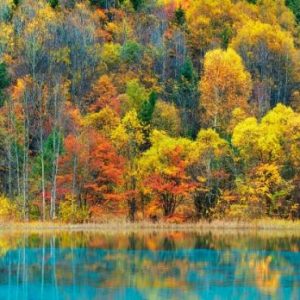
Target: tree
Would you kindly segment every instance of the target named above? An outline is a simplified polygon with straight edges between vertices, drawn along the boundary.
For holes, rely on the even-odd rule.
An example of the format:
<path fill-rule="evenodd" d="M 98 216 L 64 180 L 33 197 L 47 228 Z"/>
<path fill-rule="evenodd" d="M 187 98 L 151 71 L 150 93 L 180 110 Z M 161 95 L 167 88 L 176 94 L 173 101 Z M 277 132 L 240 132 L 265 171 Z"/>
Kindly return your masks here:
<path fill-rule="evenodd" d="M 156 195 L 158 204 L 161 208 L 165 217 L 171 217 L 175 212 L 177 207 L 185 200 L 189 198 L 195 186 L 186 171 L 187 165 L 187 150 L 191 143 L 188 139 L 177 139 L 169 137 L 163 133 L 154 130 L 151 141 L 152 147 L 144 153 L 139 162 L 139 165 L 142 170 L 145 185 Z"/>
<path fill-rule="evenodd" d="M 121 45 L 117 43 L 111 43 L 105 43 L 102 48 L 101 53 L 101 57 L 103 61 L 107 66 L 109 68 L 116 68 L 120 62 L 121 54 Z"/>
<path fill-rule="evenodd" d="M 0 5 L 0 24 L 2 21 L 6 22 L 10 20 L 12 16 L 14 7 L 14 4 L 12 0 L 3 0 Z"/>
<path fill-rule="evenodd" d="M 248 118 L 237 124 L 233 131 L 232 143 L 237 149 L 242 166 L 236 180 L 238 195 L 243 195 L 244 200 L 243 205 L 249 206 L 250 211 L 252 205 L 254 210 L 252 212 L 258 214 L 261 210 L 261 206 L 265 209 L 264 213 L 269 214 L 276 214 L 288 216 L 293 206 L 295 215 L 299 215 L 299 198 L 297 198 L 297 184 L 299 176 L 298 169 L 299 142 L 298 140 L 299 136 L 300 120 L 299 115 L 291 109 L 279 103 L 275 108 L 262 118 L 261 122 L 257 122 L 256 118 Z"/>
<path fill-rule="evenodd" d="M 286 150 L 287 145 L 292 145 L 292 141 L 288 142 L 290 136 L 289 131 L 292 128 L 297 128 L 296 114 L 289 108 L 283 105 L 279 104 L 262 119 L 260 123 L 253 117 L 247 118 L 238 124 L 233 131 L 232 141 L 233 145 L 239 149 L 241 158 L 243 159 L 248 167 L 252 166 L 259 163 L 275 163 L 282 166 L 284 162 L 288 157 L 289 150 Z"/>
<path fill-rule="evenodd" d="M 1 63 L 0 66 L 0 89 L 1 91 L 7 87 L 9 86 L 10 82 L 10 77 L 7 70 L 7 66 L 3 63 Z"/>
<path fill-rule="evenodd" d="M 145 133 L 144 128 L 139 119 L 136 110 L 130 110 L 124 117 L 121 121 L 117 128 L 112 132 L 112 139 L 114 144 L 116 148 L 123 157 L 125 157 L 126 161 L 125 169 L 123 174 L 124 182 L 124 191 L 127 203 L 128 213 L 129 219 L 134 222 L 137 209 L 137 205 L 140 192 L 139 190 L 140 180 L 138 166 L 137 162 L 140 156 L 142 146 L 145 144 Z"/>
<path fill-rule="evenodd" d="M 116 112 L 110 108 L 106 107 L 104 108 L 98 112 L 94 113 L 89 113 L 85 115 L 82 121 L 82 125 L 85 127 L 90 127 L 95 129 L 101 133 L 104 137 L 110 138 L 112 134 L 112 133 L 120 123 L 120 118 Z"/>
<path fill-rule="evenodd" d="M 143 146 L 142 145 L 142 150 L 147 150 L 150 146 L 150 142 L 149 137 L 151 129 L 151 122 L 157 100 L 157 95 L 155 92 L 151 92 L 148 99 L 142 103 L 138 116 L 138 117 L 140 121 L 143 126 L 145 142 Z"/>
<path fill-rule="evenodd" d="M 147 102 L 149 96 L 148 92 L 144 86 L 142 85 L 138 79 L 135 79 L 128 81 L 126 85 L 126 91 L 125 98 L 123 102 L 123 111 L 129 111 L 133 109 L 135 109 L 139 114 L 141 109 L 141 108 L 144 103 Z"/>
<path fill-rule="evenodd" d="M 260 117 L 279 102 L 288 103 L 294 85 L 296 80 L 293 73 L 295 66 L 295 51 L 293 38 L 289 33 L 282 30 L 279 26 L 271 25 L 259 22 L 249 21 L 238 31 L 237 35 L 232 41 L 231 45 L 241 56 L 247 68 L 251 74 L 253 82 L 253 100 L 258 112 L 257 112 Z"/>
<path fill-rule="evenodd" d="M 137 11 L 141 8 L 144 1 L 145 0 L 130 0 L 131 3 L 135 11 Z"/>
<path fill-rule="evenodd" d="M 200 101 L 200 105 L 205 109 L 204 116 L 206 125 L 210 126 L 222 132 L 226 131 L 230 120 L 232 110 L 238 107 L 247 111 L 248 107 L 248 101 L 251 91 L 251 81 L 250 74 L 246 71 L 242 61 L 238 54 L 234 50 L 230 49 L 225 51 L 218 49 L 216 50 L 210 51 L 205 55 L 204 68 L 204 72 L 201 80 L 199 86 L 201 96 Z"/>
<path fill-rule="evenodd" d="M 257 0 L 257 12 L 258 18 L 261 22 L 269 24 L 273 26 L 279 26 L 285 31 L 293 32 L 296 26 L 295 17 L 290 9 L 289 9 L 285 0 L 279 0 L 275 1 L 271 0 Z"/>
<path fill-rule="evenodd" d="M 54 10 L 59 4 L 59 0 L 50 0 L 48 1 L 50 5 Z"/>
<path fill-rule="evenodd" d="M 224 39 L 225 37 L 227 44 L 232 35 L 234 21 L 236 20 L 234 4 L 229 0 L 199 0 L 197 1 L 191 1 L 187 8 L 186 13 L 187 24 L 190 31 L 189 39 L 192 46 L 193 57 L 203 58 L 208 49 L 224 46 Z"/>
<path fill-rule="evenodd" d="M 195 138 L 199 129 L 199 114 L 198 105 L 199 101 L 198 82 L 198 77 L 194 69 L 191 59 L 187 58 L 184 62 L 180 68 L 178 77 L 174 84 L 171 88 L 172 89 L 171 96 L 172 99 L 180 110 L 182 122 L 182 131 L 186 136 L 190 137 Z"/>
<path fill-rule="evenodd" d="M 229 176 L 226 164 L 226 160 L 230 160 L 231 154 L 228 143 L 219 136 L 217 132 L 211 129 L 203 130 L 203 129 L 199 131 L 197 138 L 190 148 L 189 155 L 189 164 L 188 171 L 194 182 L 197 183 L 194 195 L 194 204 L 197 216 L 198 217 L 206 218 L 211 216 L 212 210 L 216 204 L 219 196 L 225 186 L 225 181 L 229 186 Z"/>
<path fill-rule="evenodd" d="M 1 31 L 0 32 L 0 62 L 2 63 L 4 59 L 5 55 L 7 58 L 12 53 L 14 45 L 14 30 L 12 25 L 8 23 L 0 22 Z"/>
<path fill-rule="evenodd" d="M 138 116 L 141 122 L 146 125 L 149 125 L 151 122 L 155 107 L 157 100 L 157 95 L 155 92 L 151 92 L 148 99 L 142 103 Z"/>
<path fill-rule="evenodd" d="M 99 6 L 100 8 L 107 9 L 112 8 L 117 6 L 118 2 L 122 2 L 119 0 L 120 1 L 116 0 L 89 0 L 90 4 L 93 5 Z"/>
<path fill-rule="evenodd" d="M 287 6 L 292 10 L 295 16 L 298 23 L 300 22 L 300 1 L 298 0 L 287 0 L 285 1 Z"/>
<path fill-rule="evenodd" d="M 261 207 L 262 214 L 295 218 L 300 216 L 300 116 L 299 29 L 296 24 L 298 0 L 88 0 L 0 0 L 0 192 L 10 200 L 13 208 L 17 202 L 24 220 L 43 219 L 60 217 L 64 219 L 82 220 L 90 214 L 98 217 L 117 210 L 133 221 L 150 214 L 172 216 L 172 221 L 195 215 L 204 218 L 222 215 L 222 211 L 229 216 L 247 216 Z"/>
<path fill-rule="evenodd" d="M 246 208 L 246 213 L 253 218 L 261 217 L 265 215 L 273 217 L 279 215 L 284 216 L 288 216 L 289 206 L 287 199 L 294 187 L 287 181 L 286 181 L 281 177 L 279 167 L 274 164 L 261 164 L 249 171 L 243 180 L 237 179 L 237 192 L 241 202 Z"/>
<path fill-rule="evenodd" d="M 2 106 L 3 102 L 3 95 L 4 97 L 3 90 L 6 88 L 10 85 L 10 77 L 7 71 L 7 68 L 5 64 L 4 63 L 0 63 L 0 106 Z"/>
<path fill-rule="evenodd" d="M 135 64 L 139 64 L 142 58 L 143 52 L 142 46 L 138 43 L 134 41 L 130 40 L 127 40 L 123 45 L 120 53 L 122 61 L 130 65 Z"/>
<path fill-rule="evenodd" d="M 106 75 L 102 75 L 92 86 L 91 91 L 87 97 L 88 106 L 88 110 L 91 112 L 97 112 L 106 107 L 108 107 L 115 111 L 117 113 L 121 112 L 120 111 L 120 105 L 116 88 L 113 83 L 111 78 Z"/>
<path fill-rule="evenodd" d="M 180 135 L 181 131 L 182 131 L 180 113 L 179 109 L 173 104 L 159 100 L 158 100 L 156 104 L 151 123 L 151 126 L 156 129 L 166 132 L 169 135 L 173 137 Z"/>
<path fill-rule="evenodd" d="M 186 21 L 185 12 L 182 7 L 183 6 L 178 6 L 180 7 L 175 10 L 175 20 L 176 24 L 180 25 L 184 25 Z"/>
<path fill-rule="evenodd" d="M 117 186 L 121 184 L 124 161 L 122 157 L 118 155 L 111 143 L 105 138 L 93 129 L 86 129 L 81 135 L 77 137 L 70 135 L 65 139 L 65 153 L 61 158 L 60 162 L 61 166 L 61 170 L 59 184 L 64 194 L 69 193 L 76 198 L 80 205 L 85 205 L 87 202 L 90 206 L 97 205 L 102 205 L 117 201 L 121 198 L 116 192 Z"/>

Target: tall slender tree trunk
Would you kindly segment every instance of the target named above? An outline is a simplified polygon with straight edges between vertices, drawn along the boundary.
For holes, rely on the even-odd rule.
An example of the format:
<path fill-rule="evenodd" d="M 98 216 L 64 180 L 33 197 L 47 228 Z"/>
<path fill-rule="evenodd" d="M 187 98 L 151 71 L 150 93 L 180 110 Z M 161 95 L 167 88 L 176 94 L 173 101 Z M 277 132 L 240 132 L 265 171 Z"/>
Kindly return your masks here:
<path fill-rule="evenodd" d="M 60 149 L 61 148 L 60 141 L 61 141 L 60 134 L 60 127 L 59 125 L 60 121 L 60 117 L 62 113 L 63 108 L 62 107 L 58 102 L 59 92 L 60 87 L 58 83 L 57 83 L 55 87 L 54 104 L 54 124 L 53 129 L 54 127 L 53 135 L 54 133 L 53 140 L 53 151 L 54 155 L 52 173 L 52 188 L 51 192 L 50 211 L 51 219 L 55 219 L 56 217 L 56 207 L 57 187 L 57 178 L 59 161 Z"/>
<path fill-rule="evenodd" d="M 11 141 L 9 141 L 9 144 L 7 148 L 8 158 L 8 190 L 9 198 L 11 199 L 13 198 L 12 187 L 12 148 Z"/>
<path fill-rule="evenodd" d="M 29 220 L 28 201 L 28 187 L 29 167 L 28 159 L 29 145 L 29 126 L 28 105 L 28 96 L 29 95 L 25 94 L 24 99 L 24 144 L 23 165 L 23 213 L 24 221 L 28 221 Z"/>
<path fill-rule="evenodd" d="M 41 166 L 41 175 L 42 195 L 42 220 L 45 221 L 46 217 L 46 209 L 45 190 L 45 175 L 44 156 L 44 145 L 43 134 L 44 136 L 43 128 L 44 124 L 43 123 L 43 106 L 42 91 L 39 91 L 39 106 L 40 122 L 39 126 L 40 128 L 39 132 L 40 138 L 40 146 Z"/>

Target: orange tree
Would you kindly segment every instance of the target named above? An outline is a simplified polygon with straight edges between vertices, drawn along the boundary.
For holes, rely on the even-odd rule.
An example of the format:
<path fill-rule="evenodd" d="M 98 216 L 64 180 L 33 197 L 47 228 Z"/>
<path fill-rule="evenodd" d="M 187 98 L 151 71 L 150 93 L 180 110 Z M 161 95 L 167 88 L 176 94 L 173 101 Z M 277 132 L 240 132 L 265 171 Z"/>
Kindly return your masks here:
<path fill-rule="evenodd" d="M 91 205 L 97 205 L 106 204 L 107 202 L 119 200 L 121 196 L 116 191 L 117 186 L 121 184 L 124 161 L 122 157 L 118 154 L 110 142 L 98 132 L 91 128 L 87 128 L 78 136 L 70 135 L 66 137 L 64 145 L 65 152 L 60 161 L 61 167 L 60 184 L 63 194 L 70 193 L 76 196 L 79 202 L 83 204 L 87 202 Z"/>

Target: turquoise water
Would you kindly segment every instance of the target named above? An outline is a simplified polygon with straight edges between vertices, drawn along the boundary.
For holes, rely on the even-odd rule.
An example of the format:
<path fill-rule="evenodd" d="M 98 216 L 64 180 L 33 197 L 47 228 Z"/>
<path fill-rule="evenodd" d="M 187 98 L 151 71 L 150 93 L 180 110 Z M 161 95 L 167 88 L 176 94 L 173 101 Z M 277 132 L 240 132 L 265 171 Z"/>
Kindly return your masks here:
<path fill-rule="evenodd" d="M 0 237 L 0 299 L 28 299 L 32 300 L 45 299 L 49 300 L 68 299 L 183 299 L 300 299 L 300 238 L 292 236 L 264 236 L 244 234 L 238 235 L 181 233 L 140 233 L 118 234 L 76 233 L 42 234 L 29 235 L 21 234 L 7 234 Z"/>

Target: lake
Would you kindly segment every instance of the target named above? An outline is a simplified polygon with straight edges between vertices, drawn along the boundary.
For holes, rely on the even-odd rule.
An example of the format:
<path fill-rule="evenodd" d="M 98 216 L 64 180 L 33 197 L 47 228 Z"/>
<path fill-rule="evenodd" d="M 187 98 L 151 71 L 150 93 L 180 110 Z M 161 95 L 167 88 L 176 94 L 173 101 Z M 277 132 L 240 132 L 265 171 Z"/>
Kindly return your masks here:
<path fill-rule="evenodd" d="M 114 232 L 108 233 L 92 231 L 80 232 L 67 232 L 13 233 L 8 231 L 0 233 L 0 300 L 21 300 L 96 299 L 182 299 L 300 299 L 300 234 L 271 232 L 182 232 L 142 231 L 118 233 Z"/>

